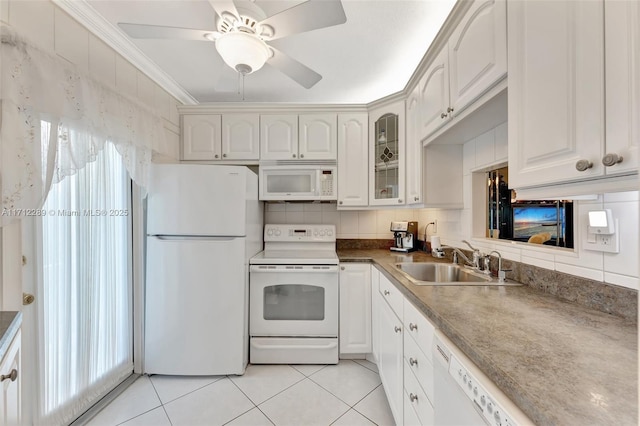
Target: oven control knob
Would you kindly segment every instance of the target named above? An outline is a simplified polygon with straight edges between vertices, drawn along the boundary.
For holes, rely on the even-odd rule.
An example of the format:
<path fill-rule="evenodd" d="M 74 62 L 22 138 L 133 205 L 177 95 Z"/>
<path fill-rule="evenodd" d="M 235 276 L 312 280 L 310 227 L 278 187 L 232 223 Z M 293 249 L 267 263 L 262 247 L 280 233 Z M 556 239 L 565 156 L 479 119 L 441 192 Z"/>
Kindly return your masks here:
<path fill-rule="evenodd" d="M 268 229 L 267 231 L 267 235 L 272 236 L 274 232 L 273 229 Z"/>
<path fill-rule="evenodd" d="M 496 411 L 494 415 L 494 417 L 496 421 L 497 424 L 501 424 L 501 419 L 499 411 Z"/>
<path fill-rule="evenodd" d="M 279 230 L 275 230 L 275 234 L 276 236 L 280 236 L 281 235 L 281 231 Z"/>
<path fill-rule="evenodd" d="M 333 236 L 333 232 L 332 230 L 328 230 L 327 233 L 328 236 Z"/>
<path fill-rule="evenodd" d="M 315 235 L 313 236 L 318 236 L 318 232 L 316 229 L 313 234 Z"/>
<path fill-rule="evenodd" d="M 481 404 L 483 407 L 486 403 L 486 399 L 484 395 L 482 395 L 480 399 Z"/>
<path fill-rule="evenodd" d="M 490 415 L 493 411 L 493 406 L 491 402 L 490 401 L 487 405 L 487 410 Z"/>
<path fill-rule="evenodd" d="M 325 235 L 325 231 L 323 230 L 321 230 L 319 234 L 320 236 L 324 236 Z"/>

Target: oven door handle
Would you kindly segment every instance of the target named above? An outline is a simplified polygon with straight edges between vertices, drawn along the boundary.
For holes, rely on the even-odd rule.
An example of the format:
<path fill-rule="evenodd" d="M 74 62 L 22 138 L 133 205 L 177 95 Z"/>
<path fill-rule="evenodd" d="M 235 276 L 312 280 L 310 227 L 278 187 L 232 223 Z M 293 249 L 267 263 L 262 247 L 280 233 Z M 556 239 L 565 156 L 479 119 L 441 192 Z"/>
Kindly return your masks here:
<path fill-rule="evenodd" d="M 250 265 L 250 272 L 267 273 L 284 273 L 282 272 L 291 273 L 333 273 L 338 272 L 338 265 L 316 265 L 318 266 L 307 265 Z"/>
<path fill-rule="evenodd" d="M 295 350 L 302 349 L 332 349 L 338 346 L 338 342 L 330 342 L 322 345 L 295 345 Z M 254 341 L 252 343 L 253 347 L 264 349 L 290 349 L 293 347 L 290 345 L 278 345 L 268 344 L 264 345 Z"/>

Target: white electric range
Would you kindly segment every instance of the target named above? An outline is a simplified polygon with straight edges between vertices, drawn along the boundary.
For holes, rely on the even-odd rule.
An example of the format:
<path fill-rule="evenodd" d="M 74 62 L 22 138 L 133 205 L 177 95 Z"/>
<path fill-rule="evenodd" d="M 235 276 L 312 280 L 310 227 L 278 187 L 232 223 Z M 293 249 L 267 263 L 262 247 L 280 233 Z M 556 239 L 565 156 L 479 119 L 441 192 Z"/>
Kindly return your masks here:
<path fill-rule="evenodd" d="M 335 225 L 265 225 L 264 237 L 265 249 L 250 260 L 250 362 L 256 364 L 336 364 L 338 360 L 338 259 L 335 248 Z"/>

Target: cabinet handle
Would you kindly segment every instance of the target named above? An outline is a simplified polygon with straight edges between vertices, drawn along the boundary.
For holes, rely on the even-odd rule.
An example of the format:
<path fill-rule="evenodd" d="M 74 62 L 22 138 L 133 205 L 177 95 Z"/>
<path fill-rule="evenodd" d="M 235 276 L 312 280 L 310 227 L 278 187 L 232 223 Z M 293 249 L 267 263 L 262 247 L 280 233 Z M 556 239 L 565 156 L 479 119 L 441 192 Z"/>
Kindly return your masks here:
<path fill-rule="evenodd" d="M 410 401 L 413 402 L 417 401 L 418 400 L 418 396 L 412 393 L 410 393 L 409 396 Z"/>
<path fill-rule="evenodd" d="M 219 155 L 217 154 L 215 154 L 214 158 L 219 158 Z"/>
<path fill-rule="evenodd" d="M 8 379 L 9 379 L 13 382 L 17 379 L 18 373 L 19 372 L 15 369 L 12 369 L 10 373 L 10 374 L 0 376 L 0 381 L 4 381 Z"/>
<path fill-rule="evenodd" d="M 397 334 L 398 333 L 402 331 L 402 329 L 400 327 L 396 326 L 395 325 L 394 330 Z"/>
<path fill-rule="evenodd" d="M 576 170 L 582 172 L 593 167 L 593 163 L 587 160 L 583 160 L 585 159 L 577 161 L 575 166 Z"/>
<path fill-rule="evenodd" d="M 293 154 L 292 157 L 295 158 L 296 158 L 296 154 Z"/>
<path fill-rule="evenodd" d="M 300 154 L 300 158 L 304 158 L 304 154 Z"/>
<path fill-rule="evenodd" d="M 416 324 L 410 323 L 409 326 L 410 330 L 413 331 L 418 329 L 418 326 Z"/>
<path fill-rule="evenodd" d="M 384 295 L 388 295 L 391 293 L 387 290 L 384 290 L 383 293 Z"/>
<path fill-rule="evenodd" d="M 226 152 L 224 155 L 223 153 L 223 158 L 226 158 L 227 156 Z"/>
<path fill-rule="evenodd" d="M 410 358 L 409 361 L 410 365 L 413 366 L 415 365 L 416 366 L 418 365 L 418 361 L 416 359 L 412 358 Z"/>
<path fill-rule="evenodd" d="M 442 114 L 441 112 L 441 119 L 443 119 L 447 117 L 448 115 L 448 114 L 443 112 Z"/>
<path fill-rule="evenodd" d="M 609 167 L 622 162 L 623 161 L 623 157 L 618 155 L 614 153 L 608 153 L 602 158 L 602 162 L 604 166 Z"/>
<path fill-rule="evenodd" d="M 447 110 L 448 113 L 450 113 L 454 111 L 454 108 L 452 107 L 448 107 Z"/>

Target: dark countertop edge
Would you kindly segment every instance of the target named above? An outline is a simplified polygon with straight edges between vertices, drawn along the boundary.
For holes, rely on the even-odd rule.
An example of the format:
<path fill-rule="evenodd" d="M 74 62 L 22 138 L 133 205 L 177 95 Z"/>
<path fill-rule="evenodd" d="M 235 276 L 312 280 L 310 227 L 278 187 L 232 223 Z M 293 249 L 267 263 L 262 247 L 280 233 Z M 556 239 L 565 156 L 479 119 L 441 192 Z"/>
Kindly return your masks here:
<path fill-rule="evenodd" d="M 556 424 L 553 420 L 536 405 L 526 397 L 527 392 L 523 389 L 507 374 L 501 370 L 499 365 L 495 364 L 494 360 L 477 351 L 467 339 L 441 315 L 432 309 L 408 288 L 391 270 L 393 261 L 383 261 L 381 256 L 374 252 L 379 250 L 365 249 L 368 253 L 355 256 L 353 254 L 354 249 L 347 249 L 348 254 L 338 252 L 339 262 L 344 263 L 372 263 L 400 292 L 442 332 L 469 358 L 479 367 L 487 377 L 491 380 L 533 421 L 537 424 Z M 443 259 L 432 258 L 429 256 L 417 261 L 422 262 L 448 262 Z M 555 298 L 545 293 L 540 296 Z"/>
<path fill-rule="evenodd" d="M 22 323 L 22 313 L 18 311 L 0 311 L 0 331 L 1 335 L 0 340 L 0 360 L 4 357 L 10 345 L 17 333 Z"/>

